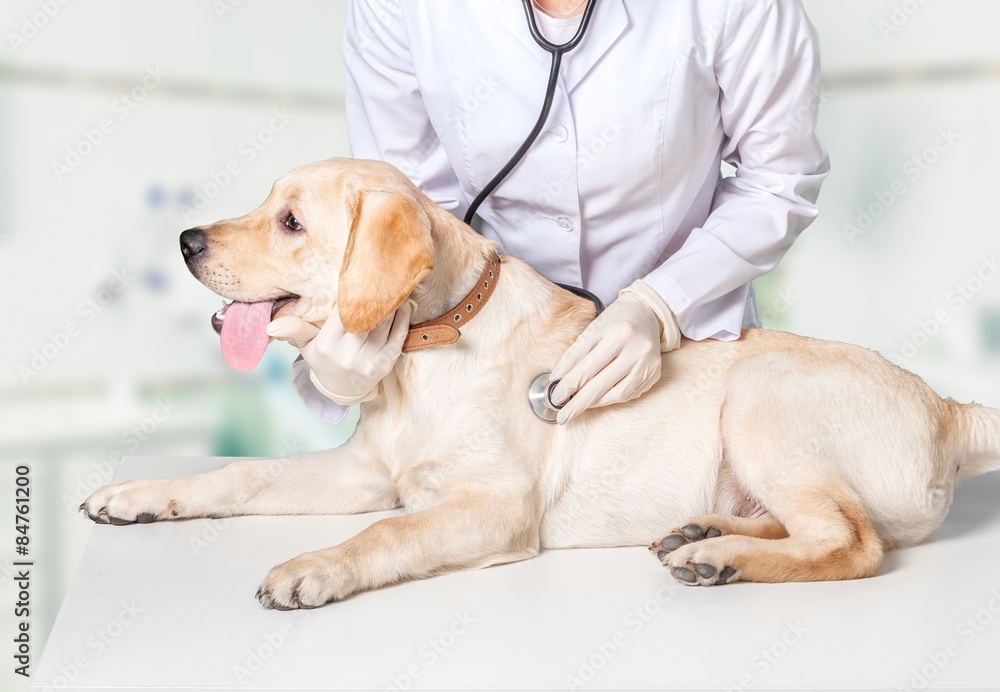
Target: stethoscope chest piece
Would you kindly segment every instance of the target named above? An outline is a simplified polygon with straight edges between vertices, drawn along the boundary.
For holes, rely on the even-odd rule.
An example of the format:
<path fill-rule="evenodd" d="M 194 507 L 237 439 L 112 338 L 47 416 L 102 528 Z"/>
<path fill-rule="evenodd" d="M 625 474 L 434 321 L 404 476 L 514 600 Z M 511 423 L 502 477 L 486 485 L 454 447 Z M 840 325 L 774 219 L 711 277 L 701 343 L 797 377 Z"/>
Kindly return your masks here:
<path fill-rule="evenodd" d="M 555 423 L 558 412 L 565 404 L 555 405 L 551 399 L 552 391 L 559 381 L 550 379 L 550 373 L 542 373 L 535 378 L 529 387 L 528 398 L 531 408 L 537 417 L 546 422 Z"/>

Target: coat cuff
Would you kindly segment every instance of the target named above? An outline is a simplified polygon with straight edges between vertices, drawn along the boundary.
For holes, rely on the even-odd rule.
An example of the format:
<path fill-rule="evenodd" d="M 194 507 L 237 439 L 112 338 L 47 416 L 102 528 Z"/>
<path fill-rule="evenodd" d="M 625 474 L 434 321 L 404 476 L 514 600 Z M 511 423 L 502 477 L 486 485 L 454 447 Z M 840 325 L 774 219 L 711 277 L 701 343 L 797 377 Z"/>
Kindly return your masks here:
<path fill-rule="evenodd" d="M 312 384 L 318 392 L 331 401 L 342 406 L 348 406 L 354 404 L 359 404 L 373 399 L 377 397 L 379 393 L 379 383 L 369 391 L 359 396 L 353 397 L 344 397 L 333 393 L 326 389 L 316 376 L 314 371 L 310 369 L 309 378 Z"/>
<path fill-rule="evenodd" d="M 322 395 L 315 387 L 310 376 L 311 369 L 301 356 L 292 363 L 292 378 L 294 387 L 308 409 L 325 421 L 334 425 L 340 423 L 346 415 L 349 406 L 339 404 Z"/>
<path fill-rule="evenodd" d="M 749 284 L 742 286 L 719 298 L 703 305 L 694 305 L 691 299 L 672 277 L 661 267 L 645 277 L 645 282 L 655 290 L 673 310 L 680 330 L 684 337 L 697 341 L 708 339 L 714 339 L 726 341 L 738 339 L 741 334 L 741 329 L 752 325 L 753 312 L 748 312 L 748 306 L 752 304 Z"/>
<path fill-rule="evenodd" d="M 681 332 L 675 315 L 664 299 L 648 284 L 638 278 L 629 286 L 619 291 L 619 298 L 627 296 L 641 303 L 651 310 L 657 318 L 661 328 L 660 333 L 660 347 L 661 353 L 666 353 L 679 347 L 681 338 Z"/>

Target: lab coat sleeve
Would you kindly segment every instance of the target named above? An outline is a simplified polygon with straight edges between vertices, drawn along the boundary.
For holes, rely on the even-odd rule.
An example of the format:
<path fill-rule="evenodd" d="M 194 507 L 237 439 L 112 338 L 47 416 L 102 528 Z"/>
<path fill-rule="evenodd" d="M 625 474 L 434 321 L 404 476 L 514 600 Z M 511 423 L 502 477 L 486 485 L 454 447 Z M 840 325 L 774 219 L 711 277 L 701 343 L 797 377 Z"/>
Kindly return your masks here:
<path fill-rule="evenodd" d="M 345 88 L 348 133 L 353 157 L 385 161 L 396 166 L 431 199 L 458 217 L 463 218 L 469 202 L 462 191 L 453 167 L 427 112 L 414 69 L 407 38 L 404 3 L 394 0 L 350 0 L 347 7 L 344 36 Z"/>
<path fill-rule="evenodd" d="M 714 68 L 720 91 L 721 118 L 724 135 L 721 157 L 736 167 L 736 175 L 721 181 L 714 196 L 711 213 L 701 228 L 694 229 L 683 247 L 643 279 L 661 294 L 676 316 L 682 333 L 690 339 L 736 339 L 739 335 L 750 282 L 773 269 L 796 238 L 817 216 L 816 203 L 822 183 L 829 171 L 829 159 L 815 132 L 816 113 L 821 100 L 818 39 L 800 0 L 732 0 L 716 49 Z"/>

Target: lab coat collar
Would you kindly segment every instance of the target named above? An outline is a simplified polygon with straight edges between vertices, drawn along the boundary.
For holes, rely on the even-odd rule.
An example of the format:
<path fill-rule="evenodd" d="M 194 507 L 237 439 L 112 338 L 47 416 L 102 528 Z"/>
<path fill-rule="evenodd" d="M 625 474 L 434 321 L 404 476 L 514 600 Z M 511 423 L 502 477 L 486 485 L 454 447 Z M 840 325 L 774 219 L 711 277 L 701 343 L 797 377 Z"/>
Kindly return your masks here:
<path fill-rule="evenodd" d="M 580 45 L 564 56 L 561 70 L 560 83 L 568 93 L 582 80 L 625 31 L 629 23 L 623 0 L 598 0 L 598 4 L 591 19 L 587 32 Z M 500 22 L 531 54 L 540 64 L 549 65 L 552 56 L 536 43 L 530 33 L 521 0 L 503 0 L 498 17 Z"/>

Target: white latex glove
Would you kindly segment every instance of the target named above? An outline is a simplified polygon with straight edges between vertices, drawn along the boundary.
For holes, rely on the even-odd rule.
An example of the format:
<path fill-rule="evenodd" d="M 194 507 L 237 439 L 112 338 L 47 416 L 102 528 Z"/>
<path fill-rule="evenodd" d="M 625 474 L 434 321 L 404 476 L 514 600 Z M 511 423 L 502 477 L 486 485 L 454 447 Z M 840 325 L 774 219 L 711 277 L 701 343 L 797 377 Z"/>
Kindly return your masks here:
<path fill-rule="evenodd" d="M 335 309 L 322 328 L 318 328 L 295 316 L 280 317 L 267 325 L 267 332 L 271 337 L 289 342 L 298 349 L 310 368 L 310 379 L 320 393 L 341 406 L 372 400 L 378 396 L 378 384 L 392 369 L 401 353 L 402 346 L 408 331 L 412 302 L 408 300 L 381 323 L 369 332 L 359 335 L 352 334 L 345 329 Z"/>
<path fill-rule="evenodd" d="M 562 357 L 551 373 L 550 378 L 561 380 L 552 391 L 551 400 L 558 404 L 573 396 L 557 414 L 557 422 L 563 425 L 587 409 L 628 401 L 640 396 L 654 385 L 661 375 L 661 355 L 680 346 L 680 331 L 673 313 L 656 291 L 638 279 L 630 286 L 619 292 L 619 298 L 610 304 L 584 331 Z"/>

